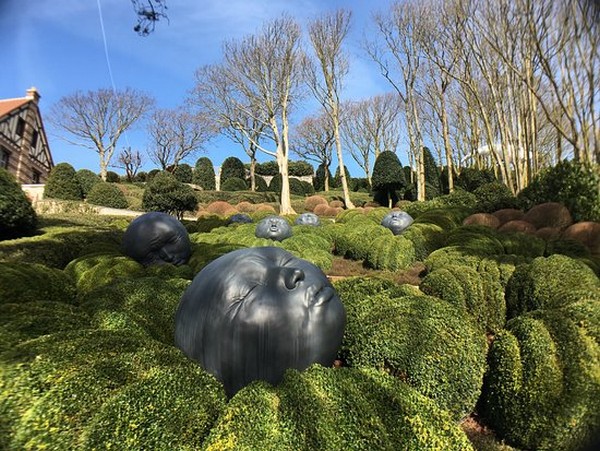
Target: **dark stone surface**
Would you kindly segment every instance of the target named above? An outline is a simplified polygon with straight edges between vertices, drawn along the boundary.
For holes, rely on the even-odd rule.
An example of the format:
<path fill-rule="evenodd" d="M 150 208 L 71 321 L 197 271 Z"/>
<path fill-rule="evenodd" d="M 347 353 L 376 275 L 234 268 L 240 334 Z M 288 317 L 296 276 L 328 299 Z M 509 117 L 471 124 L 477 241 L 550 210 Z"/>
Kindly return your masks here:
<path fill-rule="evenodd" d="M 231 216 L 228 221 L 228 225 L 235 224 L 253 223 L 253 220 L 249 215 L 241 213 L 239 213 Z"/>
<path fill-rule="evenodd" d="M 255 231 L 255 236 L 259 238 L 264 238 L 281 241 L 292 236 L 292 229 L 286 219 L 282 217 L 273 215 L 265 218 L 258 222 Z"/>
<path fill-rule="evenodd" d="M 171 263 L 175 265 L 186 264 L 191 254 L 191 245 L 187 231 L 181 222 L 173 216 L 160 212 L 150 212 L 142 215 L 133 220 L 126 230 L 122 240 L 122 250 L 128 256 L 146 266 L 157 264 Z"/>
<path fill-rule="evenodd" d="M 302 213 L 296 218 L 295 223 L 296 225 L 300 225 L 319 226 L 321 225 L 319 217 L 316 214 L 312 213 Z"/>
<path fill-rule="evenodd" d="M 392 211 L 385 216 L 381 221 L 381 225 L 391 230 L 394 235 L 398 235 L 402 233 L 405 229 L 411 225 L 414 220 L 409 214 L 403 211 Z"/>
<path fill-rule="evenodd" d="M 185 354 L 223 382 L 227 395 L 231 396 L 253 380 L 264 380 L 272 384 L 279 384 L 287 368 L 303 370 L 313 363 L 329 366 L 334 362 L 344 332 L 346 317 L 343 305 L 324 273 L 316 266 L 278 247 L 261 247 L 236 250 L 214 260 L 199 272 L 182 297 L 175 317 L 175 343 Z"/>

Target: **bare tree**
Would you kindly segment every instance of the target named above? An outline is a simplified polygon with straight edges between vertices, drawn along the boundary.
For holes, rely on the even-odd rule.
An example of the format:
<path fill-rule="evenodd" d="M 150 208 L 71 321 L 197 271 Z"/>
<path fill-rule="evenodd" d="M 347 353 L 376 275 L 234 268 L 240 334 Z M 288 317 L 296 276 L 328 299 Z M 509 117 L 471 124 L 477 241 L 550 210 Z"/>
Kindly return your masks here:
<path fill-rule="evenodd" d="M 280 213 L 285 214 L 294 213 L 291 203 L 288 166 L 290 148 L 289 137 L 289 116 L 294 103 L 302 96 L 299 88 L 302 81 L 303 67 L 306 58 L 300 47 L 301 29 L 291 17 L 283 16 L 280 18 L 266 23 L 259 34 L 250 36 L 240 41 L 230 41 L 225 44 L 223 50 L 224 57 L 223 70 L 229 86 L 234 94 L 235 108 L 244 118 L 262 121 L 268 127 L 276 147 L 275 151 L 267 149 L 248 132 L 248 128 L 238 124 L 238 130 L 261 151 L 276 158 L 282 179 Z"/>
<path fill-rule="evenodd" d="M 166 13 L 167 8 L 166 4 L 166 0 L 131 0 L 132 5 L 135 12 L 138 17 L 138 22 L 134 27 L 134 31 L 138 33 L 141 36 L 146 36 L 154 31 L 156 22 L 162 19 L 168 20 Z"/>
<path fill-rule="evenodd" d="M 387 93 L 359 101 L 350 101 L 343 104 L 342 135 L 352 157 L 365 172 L 366 177 L 371 184 L 371 156 L 375 159 L 383 151 L 389 151 L 396 152 L 400 139 L 400 117 L 403 105 L 397 93 Z"/>
<path fill-rule="evenodd" d="M 129 182 L 133 182 L 136 175 L 138 171 L 141 167 L 143 163 L 142 155 L 138 150 L 134 150 L 130 147 L 126 147 L 120 151 L 117 157 L 118 164 L 112 165 L 115 167 L 120 168 L 125 170 L 127 179 Z"/>
<path fill-rule="evenodd" d="M 128 88 L 121 91 L 102 89 L 85 93 L 79 91 L 68 96 L 63 97 L 53 106 L 49 117 L 51 123 L 59 129 L 67 133 L 63 138 L 69 143 L 95 150 L 100 156 L 100 174 L 103 180 L 106 180 L 107 169 L 121 135 L 153 107 L 154 100 L 147 95 L 133 89 Z"/>
<path fill-rule="evenodd" d="M 317 60 L 317 65 L 307 65 L 309 76 L 309 85 L 318 100 L 331 118 L 334 134 L 338 164 L 346 208 L 351 209 L 355 207 L 350 198 L 349 189 L 344 167 L 340 128 L 340 95 L 342 88 L 342 82 L 349 69 L 348 59 L 343 50 L 342 45 L 348 34 L 350 27 L 351 12 L 341 9 L 333 13 L 329 14 L 313 21 L 309 26 L 309 35 Z"/>
<path fill-rule="evenodd" d="M 175 109 L 158 109 L 153 113 L 148 126 L 148 131 L 151 139 L 149 153 L 150 159 L 164 170 L 168 168 L 175 169 L 181 161 L 193 156 L 202 150 L 202 146 L 213 136 L 214 130 L 204 114 L 194 114 L 184 107 Z"/>
<path fill-rule="evenodd" d="M 330 116 L 323 111 L 319 116 L 313 117 L 305 117 L 295 129 L 292 142 L 293 146 L 291 151 L 302 158 L 316 162 L 320 166 L 324 166 L 325 172 L 324 187 L 325 191 L 329 191 L 329 169 L 332 163 L 332 149 L 335 142 L 335 138 Z"/>

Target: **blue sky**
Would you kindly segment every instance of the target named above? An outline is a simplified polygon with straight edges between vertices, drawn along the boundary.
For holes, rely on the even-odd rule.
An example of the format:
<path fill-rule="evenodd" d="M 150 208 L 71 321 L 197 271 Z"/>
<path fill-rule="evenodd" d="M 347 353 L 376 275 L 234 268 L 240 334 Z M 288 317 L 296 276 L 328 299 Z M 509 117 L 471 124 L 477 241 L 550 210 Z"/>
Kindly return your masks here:
<path fill-rule="evenodd" d="M 342 7 L 353 11 L 352 33 L 346 44 L 351 57 L 350 73 L 345 82 L 344 98 L 363 98 L 388 91 L 390 87 L 364 53 L 360 44 L 364 34 L 372 35 L 372 12 L 387 10 L 389 0 L 167 0 L 169 21 L 158 22 L 154 34 L 141 38 L 132 29 L 137 21 L 130 0 L 0 0 L 0 42 L 4 62 L 0 77 L 0 98 L 24 97 L 28 87 L 35 86 L 42 96 L 40 106 L 42 115 L 48 115 L 52 105 L 62 97 L 78 90 L 85 91 L 111 87 L 98 6 L 102 12 L 110 65 L 116 89 L 132 87 L 154 96 L 158 107 L 171 108 L 182 104 L 193 86 L 195 70 L 206 64 L 217 63 L 221 57 L 221 44 L 224 40 L 239 38 L 256 31 L 265 21 L 287 12 L 305 27 L 308 21 L 327 11 Z M 77 169 L 86 168 L 98 172 L 98 155 L 92 150 L 74 147 L 61 140 L 46 119 L 45 125 L 55 163 L 68 162 Z M 248 158 L 238 145 L 224 138 L 208 142 L 205 154 L 218 166 L 227 156 L 234 155 L 247 162 Z M 119 148 L 129 145 L 142 151 L 148 146 L 145 131 L 141 125 L 119 141 Z M 362 176 L 361 171 L 348 154 L 344 160 L 353 176 Z M 147 158 L 144 171 L 156 166 Z M 406 158 L 400 153 L 400 159 L 406 164 Z M 266 161 L 269 157 L 261 156 L 259 161 Z"/>

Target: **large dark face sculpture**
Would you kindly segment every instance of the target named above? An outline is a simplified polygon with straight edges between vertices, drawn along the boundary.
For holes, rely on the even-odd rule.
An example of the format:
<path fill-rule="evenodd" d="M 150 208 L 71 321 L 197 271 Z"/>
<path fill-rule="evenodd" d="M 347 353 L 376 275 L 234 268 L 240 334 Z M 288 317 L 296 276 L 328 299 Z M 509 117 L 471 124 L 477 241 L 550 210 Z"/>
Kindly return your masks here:
<path fill-rule="evenodd" d="M 402 233 L 405 229 L 411 225 L 414 220 L 409 214 L 403 211 L 392 211 L 385 216 L 381 221 L 381 225 L 391 230 L 394 235 L 398 235 Z"/>
<path fill-rule="evenodd" d="M 253 220 L 249 215 L 241 213 L 239 213 L 231 216 L 228 221 L 228 225 L 237 224 L 242 224 L 251 223 L 254 221 Z"/>
<path fill-rule="evenodd" d="M 191 245 L 187 231 L 181 222 L 172 216 L 161 212 L 150 212 L 142 215 L 133 220 L 126 230 L 122 240 L 122 248 L 124 253 L 145 266 L 169 263 L 176 265 L 181 265 L 187 262 L 191 254 Z"/>
<path fill-rule="evenodd" d="M 255 236 L 259 238 L 265 238 L 280 241 L 292 236 L 292 229 L 288 222 L 283 218 L 279 216 L 268 216 L 258 223 L 255 230 Z"/>
<path fill-rule="evenodd" d="M 286 369 L 291 368 L 302 370 L 315 362 L 327 366 L 333 363 L 342 340 L 346 317 L 344 307 L 324 273 L 312 263 L 297 258 L 285 250 L 275 247 L 261 247 L 236 250 L 224 255 L 210 263 L 199 272 L 182 297 L 175 317 L 175 342 L 184 353 L 222 381 L 227 394 L 231 396 L 253 380 L 264 380 L 272 384 L 280 382 Z"/>
<path fill-rule="evenodd" d="M 294 224 L 299 225 L 320 226 L 320 220 L 318 216 L 316 214 L 312 213 L 301 213 L 296 219 Z"/>

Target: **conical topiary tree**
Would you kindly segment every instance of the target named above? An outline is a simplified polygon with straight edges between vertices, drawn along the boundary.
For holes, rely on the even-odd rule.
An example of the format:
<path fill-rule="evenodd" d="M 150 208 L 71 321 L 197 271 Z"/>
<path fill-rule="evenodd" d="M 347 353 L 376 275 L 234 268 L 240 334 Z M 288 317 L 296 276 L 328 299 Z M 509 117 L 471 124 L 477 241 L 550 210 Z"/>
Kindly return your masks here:
<path fill-rule="evenodd" d="M 102 180 L 98 175 L 92 171 L 88 169 L 81 169 L 76 172 L 79 182 L 81 186 L 84 198 L 86 198 L 91 190 L 95 184 L 99 183 Z"/>
<path fill-rule="evenodd" d="M 313 180 L 313 184 L 315 191 L 328 191 L 331 186 L 332 181 L 333 177 L 328 167 L 326 168 L 324 164 L 320 164 L 317 169 L 314 176 Z"/>
<path fill-rule="evenodd" d="M 4 169 L 0 167 L 0 240 L 15 238 L 28 235 L 36 230 L 37 222 L 37 216 L 28 198 L 17 182 L 13 175 Z"/>
<path fill-rule="evenodd" d="M 424 147 L 423 152 L 425 176 L 426 188 L 426 198 L 429 199 L 440 196 L 442 194 L 441 181 L 441 172 L 434 157 L 428 147 Z"/>
<path fill-rule="evenodd" d="M 211 160 L 207 157 L 200 157 L 196 162 L 193 175 L 192 183 L 201 186 L 205 190 L 215 190 L 216 188 L 215 172 L 213 164 Z"/>
<path fill-rule="evenodd" d="M 339 166 L 336 170 L 335 175 L 333 178 L 331 186 L 334 188 L 340 188 L 343 186 L 342 185 Z M 347 167 L 344 165 L 345 173 L 347 182 L 349 187 L 350 187 L 352 183 L 351 180 L 351 176 L 349 171 Z"/>
<path fill-rule="evenodd" d="M 51 171 L 45 185 L 44 193 L 44 197 L 57 199 L 78 201 L 83 199 L 83 191 L 75 170 L 69 163 L 58 163 Z"/>
<path fill-rule="evenodd" d="M 231 156 L 225 159 L 221 167 L 220 180 L 221 185 L 229 178 L 235 177 L 237 178 L 246 179 L 246 170 L 243 163 L 239 158 Z"/>
<path fill-rule="evenodd" d="M 390 151 L 382 151 L 376 159 L 373 170 L 372 183 L 374 201 L 390 208 L 399 200 L 407 186 L 403 168 L 400 161 L 394 152 Z"/>

